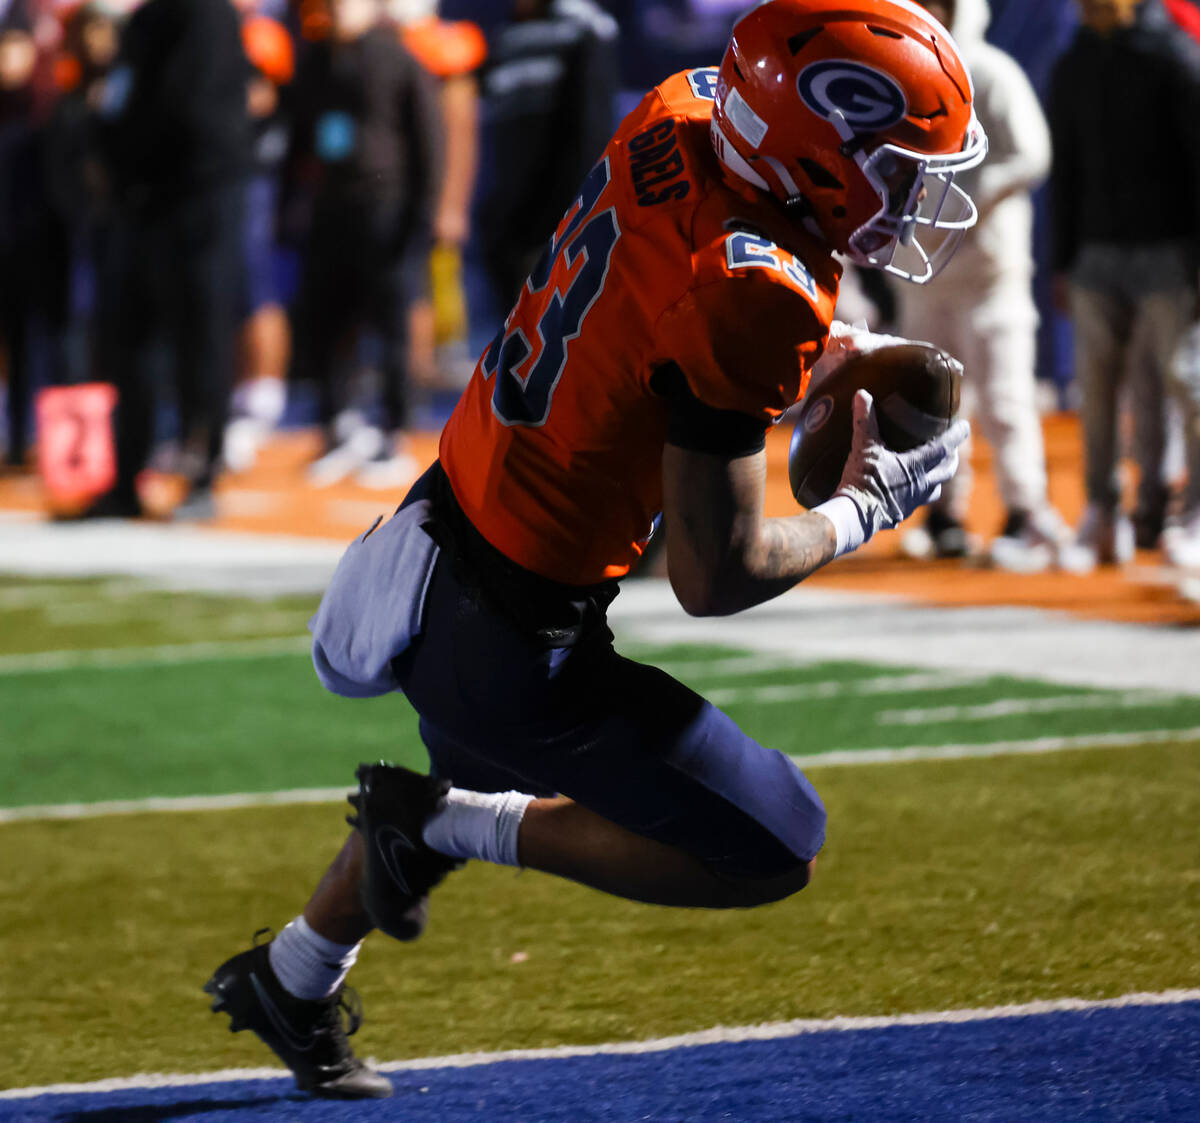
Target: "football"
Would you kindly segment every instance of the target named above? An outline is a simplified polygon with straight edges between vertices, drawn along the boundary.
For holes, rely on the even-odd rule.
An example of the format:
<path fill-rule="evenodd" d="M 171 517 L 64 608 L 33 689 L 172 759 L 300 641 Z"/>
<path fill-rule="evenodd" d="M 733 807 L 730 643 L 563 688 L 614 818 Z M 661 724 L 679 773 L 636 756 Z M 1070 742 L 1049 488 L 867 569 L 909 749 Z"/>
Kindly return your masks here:
<path fill-rule="evenodd" d="M 794 496 L 803 507 L 811 508 L 831 498 L 838 485 L 852 444 L 852 401 L 857 390 L 866 389 L 874 399 L 880 433 L 885 445 L 896 451 L 906 451 L 945 431 L 954 420 L 960 404 L 961 365 L 945 351 L 928 343 L 904 342 L 853 355 L 807 393 L 797 416 L 789 450 L 789 482 Z"/>

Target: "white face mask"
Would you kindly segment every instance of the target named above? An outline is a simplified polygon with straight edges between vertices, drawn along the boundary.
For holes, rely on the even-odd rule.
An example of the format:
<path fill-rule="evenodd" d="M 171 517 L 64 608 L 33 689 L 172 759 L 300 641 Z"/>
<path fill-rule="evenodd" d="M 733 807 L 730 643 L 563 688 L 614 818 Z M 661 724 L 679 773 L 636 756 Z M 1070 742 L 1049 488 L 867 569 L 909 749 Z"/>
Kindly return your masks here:
<path fill-rule="evenodd" d="M 988 152 L 987 138 L 973 114 L 962 151 L 953 154 L 929 155 L 886 143 L 868 153 L 858 151 L 853 158 L 880 199 L 880 209 L 849 238 L 847 256 L 860 265 L 879 269 L 917 284 L 928 283 L 950 260 L 966 232 L 977 221 L 978 213 L 972 198 L 954 182 L 955 173 L 979 166 Z M 840 114 L 834 113 L 831 120 L 844 140 L 852 141 L 855 135 Z"/>

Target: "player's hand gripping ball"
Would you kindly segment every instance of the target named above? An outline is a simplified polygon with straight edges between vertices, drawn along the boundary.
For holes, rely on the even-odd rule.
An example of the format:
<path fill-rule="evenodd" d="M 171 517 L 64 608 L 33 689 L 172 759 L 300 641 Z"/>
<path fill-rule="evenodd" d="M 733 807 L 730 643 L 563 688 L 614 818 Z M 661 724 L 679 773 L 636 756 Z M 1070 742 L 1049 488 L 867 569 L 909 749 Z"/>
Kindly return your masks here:
<path fill-rule="evenodd" d="M 880 434 L 887 447 L 898 452 L 906 451 L 944 432 L 955 419 L 960 403 L 961 364 L 942 349 L 927 343 L 908 342 L 850 356 L 806 396 L 796 420 L 789 451 L 789 479 L 793 494 L 801 505 L 809 509 L 829 499 L 838 488 L 852 443 L 852 406 L 855 392 L 865 388 L 874 399 Z"/>

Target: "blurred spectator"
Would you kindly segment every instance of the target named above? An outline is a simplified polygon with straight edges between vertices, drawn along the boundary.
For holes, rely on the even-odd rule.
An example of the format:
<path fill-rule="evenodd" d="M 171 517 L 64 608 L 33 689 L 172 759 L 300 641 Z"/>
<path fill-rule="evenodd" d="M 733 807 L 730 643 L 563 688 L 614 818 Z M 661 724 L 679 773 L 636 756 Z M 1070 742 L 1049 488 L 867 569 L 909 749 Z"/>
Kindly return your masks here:
<path fill-rule="evenodd" d="M 168 340 L 179 421 L 181 454 L 177 468 L 188 488 L 175 517 L 204 518 L 213 515 L 212 486 L 219 464 L 233 371 L 245 180 L 250 158 L 250 129 L 246 106 L 247 69 L 236 12 L 228 0 L 149 0 L 128 19 L 117 62 L 107 79 L 101 110 L 115 206 L 114 230 L 100 309 L 107 373 L 118 389 L 117 437 L 118 485 L 87 513 L 132 516 L 141 512 L 135 481 L 149 459 L 155 437 L 158 390 L 151 358 L 160 331 Z"/>
<path fill-rule="evenodd" d="M 85 278 L 94 292 L 96 267 L 103 257 L 111 223 L 108 190 L 97 133 L 98 111 L 105 88 L 104 82 L 118 51 L 117 14 L 102 0 L 88 0 L 65 15 L 61 48 L 55 67 L 59 95 L 45 133 L 46 189 L 52 220 L 46 245 L 47 267 L 51 277 L 48 305 L 48 328 L 55 349 L 53 381 L 63 383 L 83 381 L 93 374 L 94 352 L 91 324 L 95 301 L 81 294 Z"/>
<path fill-rule="evenodd" d="M 616 22 L 589 0 L 516 0 L 512 21 L 493 37 L 481 80 L 484 114 L 483 139 L 488 174 L 482 182 L 477 207 L 479 250 L 499 319 L 507 313 L 561 218 L 613 131 L 619 75 Z"/>
<path fill-rule="evenodd" d="M 444 131 L 444 167 L 441 189 L 433 221 L 433 247 L 428 269 L 415 257 L 409 298 L 410 367 L 417 380 L 429 384 L 438 379 L 437 348 L 460 340 L 465 351 L 465 301 L 462 288 L 462 254 L 471 231 L 471 208 L 479 162 L 479 94 L 477 73 L 488 52 L 482 31 L 471 21 L 438 19 L 436 0 L 389 0 L 388 13 L 399 26 L 403 44 L 438 81 Z M 465 365 L 473 369 L 474 355 L 468 356 Z"/>
<path fill-rule="evenodd" d="M 440 181 L 442 122 L 434 79 L 401 45 L 376 0 L 333 0 L 331 37 L 311 46 L 300 62 L 293 92 L 293 132 L 288 164 L 292 215 L 297 191 L 312 201 L 311 222 L 303 244 L 302 271 L 294 318 L 297 337 L 295 373 L 316 380 L 327 451 L 309 467 L 310 481 L 323 486 L 353 473 L 365 486 L 400 487 L 415 477 L 419 466 L 407 448 L 405 433 L 408 427 L 407 278 L 427 261 Z M 363 327 L 371 327 L 379 336 L 383 382 L 383 433 L 368 425 L 339 426 L 339 415 L 349 403 L 349 371 Z"/>
<path fill-rule="evenodd" d="M 1187 477 L 1178 513 L 1169 518 L 1163 532 L 1162 542 L 1167 560 L 1172 564 L 1200 571 L 1200 318 L 1190 325 L 1172 362 L 1170 373 L 1179 389 L 1180 413 L 1183 424 L 1183 445 L 1185 454 Z"/>
<path fill-rule="evenodd" d="M 1038 95 L 1044 99 L 1049 86 L 1050 74 L 1054 64 L 1075 33 L 1079 22 L 1077 0 L 1038 0 L 1037 4 L 1024 0 L 991 0 L 992 19 L 988 31 L 988 40 L 1018 60 Z"/>
<path fill-rule="evenodd" d="M 37 61 L 37 48 L 33 39 L 34 17 L 29 0 L 0 0 L 0 124 L 6 125 L 17 120 L 27 120 L 33 112 L 35 93 L 33 82 Z"/>
<path fill-rule="evenodd" d="M 38 58 L 34 37 L 34 13 L 26 0 L 0 0 L 0 370 L 5 380 L 7 425 L 5 459 L 10 466 L 24 465 L 29 441 L 29 415 L 31 388 L 30 353 L 30 328 L 36 309 L 36 295 L 30 281 L 39 275 L 40 232 L 43 228 L 41 168 L 36 125 L 37 93 L 35 82 Z"/>
<path fill-rule="evenodd" d="M 983 39 L 991 15 L 986 0 L 928 0 L 923 5 L 951 29 L 975 82 L 975 109 L 990 141 L 985 164 L 960 176 L 962 186 L 976 202 L 980 219 L 935 285 L 897 287 L 900 335 L 936 342 L 964 362 L 962 413 L 973 417 L 993 450 L 996 479 L 1007 514 L 1001 534 L 990 544 L 990 561 L 1001 567 L 1026 572 L 1043 570 L 1062 561 L 1068 535 L 1061 517 L 1049 506 L 1041 423 L 1036 398 L 1036 335 L 1038 316 L 1033 298 L 1032 191 L 1047 176 L 1051 159 L 1048 127 L 1031 83 L 1013 58 Z M 924 526 L 908 532 L 903 540 L 906 550 L 918 556 L 958 557 L 969 553 L 965 525 L 973 483 L 968 456 L 964 454 L 957 476 L 943 487 L 941 499 L 931 506 Z"/>
<path fill-rule="evenodd" d="M 628 102 L 619 110 L 622 114 L 632 107 L 645 91 L 679 70 L 706 65 L 716 65 L 722 55 L 736 20 L 755 5 L 754 0 L 603 0 L 602 7 L 615 18 L 623 33 L 619 62 L 622 83 Z"/>
<path fill-rule="evenodd" d="M 258 12 L 252 3 L 242 12 L 242 40 L 251 69 L 247 92 L 247 106 L 253 130 L 253 161 L 247 184 L 242 248 L 243 272 L 238 378 L 231 400 L 231 419 L 226 429 L 223 454 L 225 465 L 235 472 L 252 467 L 262 444 L 281 419 L 286 405 L 285 383 L 291 347 L 290 327 L 280 283 L 276 231 L 282 169 L 288 146 L 288 125 L 283 96 L 295 73 L 295 52 L 291 35 L 282 23 Z"/>
<path fill-rule="evenodd" d="M 1164 471 L 1168 387 L 1174 394 L 1185 424 L 1189 476 L 1184 514 L 1200 510 L 1200 377 L 1182 378 L 1172 362 L 1186 327 L 1194 319 L 1200 242 L 1200 61 L 1195 43 L 1171 21 L 1159 0 L 1078 0 L 1083 24 L 1053 74 L 1051 116 L 1053 142 L 1054 262 L 1060 302 L 1071 309 L 1085 442 L 1087 508 L 1078 538 L 1090 562 L 1123 563 L 1132 557 L 1134 546 L 1153 547 L 1161 536 L 1169 498 Z M 1133 453 L 1140 471 L 1133 522 L 1124 514 L 1118 465 L 1120 389 L 1127 381 L 1133 416 Z"/>

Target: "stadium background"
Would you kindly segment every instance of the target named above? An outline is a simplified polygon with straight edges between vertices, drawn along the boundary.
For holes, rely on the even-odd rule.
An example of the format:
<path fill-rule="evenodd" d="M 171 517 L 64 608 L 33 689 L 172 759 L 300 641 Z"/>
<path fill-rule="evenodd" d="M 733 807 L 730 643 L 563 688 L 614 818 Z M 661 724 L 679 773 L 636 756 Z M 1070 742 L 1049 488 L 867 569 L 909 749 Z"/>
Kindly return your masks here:
<path fill-rule="evenodd" d="M 1200 1002 L 1200 757 L 1200 605 L 1143 554 L 1134 570 L 1080 578 L 1001 576 L 947 562 L 900 562 L 889 538 L 737 625 L 685 621 L 653 576 L 619 597 L 615 621 L 625 651 L 664 663 L 723 704 L 759 738 L 805 759 L 836 823 L 818 884 L 795 900 L 751 914 L 674 913 L 615 902 L 535 874 L 471 867 L 440 890 L 430 937 L 412 949 L 373 941 L 355 974 L 369 1017 L 355 1047 L 395 1070 L 399 1099 L 345 1110 L 293 1098 L 259 1046 L 209 1014 L 198 983 L 258 926 L 285 924 L 342 832 L 337 793 L 358 760 L 384 755 L 421 763 L 412 716 L 398 698 L 353 705 L 321 694 L 305 656 L 304 627 L 341 545 L 386 505 L 348 484 L 317 493 L 295 483 L 312 438 L 300 427 L 274 442 L 251 477 L 223 486 L 221 516 L 213 530 L 48 525 L 28 479 L 0 482 L 0 841 L 0 996 L 9 1012 L 0 1031 L 0 1119 L 322 1118 L 657 1119 L 1187 1119 L 1199 1116 Z M 665 29 L 691 28 L 687 63 L 714 59 L 728 29 L 730 4 L 698 2 L 621 11 L 631 93 L 681 63 Z M 1039 86 L 1073 19 L 1069 2 L 994 0 L 991 38 L 1021 59 Z M 648 1053 L 489 1061 L 470 1070 L 419 1061 L 453 1054 L 639 1042 L 762 1023 L 779 1026 L 778 1041 L 661 1042 Z M 1052 498 L 1069 518 L 1079 513 L 1078 432 L 1068 409 L 1045 419 Z M 1102 1002 L 1136 994 L 1130 1007 L 1030 1008 L 956 1029 L 952 1019 L 905 1025 L 903 1015 L 1068 1000 Z M 1042 337 L 1042 377 L 1068 392 L 1069 337 L 1051 316 Z M 139 1075 L 173 1073 L 177 1080 L 56 1093 L 31 1089 Z M 977 520 L 991 529 L 999 513 L 980 446 Z M 772 510 L 788 510 L 779 441 L 771 445 Z M 487 21 L 492 5 L 444 4 L 444 14 Z M 837 1017 L 893 1019 L 884 1023 L 808 1024 Z M 256 1079 L 221 1079 L 225 1069 L 252 1070 Z"/>

